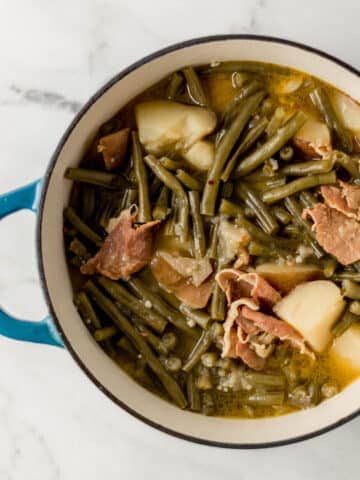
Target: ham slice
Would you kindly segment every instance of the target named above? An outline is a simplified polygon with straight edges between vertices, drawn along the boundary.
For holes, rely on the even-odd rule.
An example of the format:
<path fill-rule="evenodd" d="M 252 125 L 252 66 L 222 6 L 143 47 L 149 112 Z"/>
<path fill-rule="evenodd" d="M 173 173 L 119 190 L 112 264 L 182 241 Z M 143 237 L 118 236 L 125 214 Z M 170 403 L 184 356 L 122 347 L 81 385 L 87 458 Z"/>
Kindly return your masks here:
<path fill-rule="evenodd" d="M 120 277 L 126 279 L 132 274 L 138 271 L 150 262 L 153 251 L 153 237 L 154 227 L 160 223 L 159 221 L 152 221 L 142 225 L 137 228 L 133 228 L 136 218 L 137 212 L 133 213 L 130 209 L 122 212 L 116 224 L 106 238 L 102 246 L 95 256 L 89 259 L 80 269 L 83 274 L 90 274 L 100 273 L 113 280 L 118 280 Z"/>
<path fill-rule="evenodd" d="M 354 219 L 347 216 L 343 213 L 322 203 L 318 203 L 313 208 L 305 209 L 303 213 L 304 218 L 311 217 L 314 222 L 314 229 L 316 233 L 316 238 L 320 245 L 329 253 L 335 256 L 342 265 L 347 265 L 360 260 L 360 223 Z"/>
<path fill-rule="evenodd" d="M 281 298 L 281 296 L 266 280 L 256 273 L 247 273 L 234 269 L 224 269 L 216 275 L 216 279 L 221 289 L 225 292 L 228 303 L 231 304 L 233 301 L 242 297 L 251 297 L 261 305 L 270 308 L 278 302 Z"/>
<path fill-rule="evenodd" d="M 293 347 L 299 350 L 303 354 L 307 354 L 313 357 L 313 353 L 306 347 L 304 339 L 301 335 L 286 322 L 271 315 L 268 315 L 261 312 L 252 310 L 247 306 L 243 306 L 241 309 L 241 316 L 246 319 L 252 321 L 256 327 L 257 327 L 262 331 L 270 334 L 275 337 L 279 338 L 282 341 L 289 341 Z"/>
<path fill-rule="evenodd" d="M 125 128 L 116 132 L 100 138 L 97 149 L 98 153 L 102 153 L 105 166 L 106 169 L 110 171 L 115 169 L 119 167 L 123 162 L 126 154 L 130 132 L 130 128 Z"/>
<path fill-rule="evenodd" d="M 213 277 L 210 277 L 197 287 L 192 283 L 189 277 L 184 277 L 169 264 L 162 256 L 156 255 L 151 262 L 151 269 L 153 274 L 158 282 L 167 292 L 172 293 L 181 301 L 192 308 L 199 309 L 204 308 L 207 304 L 212 293 L 214 283 L 213 281 Z"/>
<path fill-rule="evenodd" d="M 354 185 L 340 181 L 338 186 L 327 185 L 321 187 L 321 193 L 325 201 L 328 206 L 337 210 L 350 218 L 360 220 L 360 186 Z"/>

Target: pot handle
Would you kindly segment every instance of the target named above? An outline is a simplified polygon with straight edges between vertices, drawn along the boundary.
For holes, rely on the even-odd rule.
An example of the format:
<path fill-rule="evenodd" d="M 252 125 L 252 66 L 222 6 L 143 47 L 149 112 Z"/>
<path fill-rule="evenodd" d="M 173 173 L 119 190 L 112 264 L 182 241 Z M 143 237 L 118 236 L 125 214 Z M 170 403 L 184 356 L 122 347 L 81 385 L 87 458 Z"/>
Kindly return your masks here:
<path fill-rule="evenodd" d="M 31 342 L 40 343 L 62 347 L 63 344 L 50 315 L 41 321 L 37 322 L 18 319 L 14 317 L 5 311 L 0 307 L 0 335 L 13 339 Z M 29 184 L 4 194 L 0 195 L 0 220 L 8 215 L 23 209 L 31 210 L 36 214 L 41 190 L 42 178 Z"/>

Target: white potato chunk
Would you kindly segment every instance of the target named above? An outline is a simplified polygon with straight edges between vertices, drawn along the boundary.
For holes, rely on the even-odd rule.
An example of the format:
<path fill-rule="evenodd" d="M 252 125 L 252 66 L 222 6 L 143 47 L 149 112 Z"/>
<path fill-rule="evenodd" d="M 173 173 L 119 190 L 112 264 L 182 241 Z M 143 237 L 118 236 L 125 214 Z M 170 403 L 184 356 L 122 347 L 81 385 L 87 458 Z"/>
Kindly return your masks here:
<path fill-rule="evenodd" d="M 323 352 L 331 341 L 332 336 L 330 331 L 331 327 L 338 318 L 345 307 L 345 303 L 342 297 L 340 290 L 333 282 L 326 280 L 316 280 L 299 285 L 280 301 L 274 308 L 275 313 L 282 319 L 291 325 L 302 334 L 305 339 L 314 350 L 318 352 Z"/>
<path fill-rule="evenodd" d="M 360 324 L 354 324 L 347 329 L 341 336 L 336 338 L 330 352 L 331 355 L 334 355 L 335 359 L 341 360 L 347 362 L 352 368 L 360 370 Z"/>
<path fill-rule="evenodd" d="M 347 95 L 340 92 L 334 92 L 331 99 L 334 109 L 343 125 L 350 130 L 354 132 L 360 132 L 360 105 Z"/>
<path fill-rule="evenodd" d="M 199 171 L 206 171 L 210 169 L 213 163 L 214 159 L 215 150 L 214 145 L 212 142 L 205 140 L 200 140 L 193 145 L 188 151 L 183 154 L 184 159 L 195 169 Z"/>
<path fill-rule="evenodd" d="M 225 219 L 221 219 L 220 224 L 219 231 L 220 249 L 222 260 L 229 261 L 233 259 L 239 255 L 243 251 L 243 247 L 247 245 L 250 238 L 248 232 L 243 228 L 237 226 Z"/>
<path fill-rule="evenodd" d="M 139 132 L 139 138 L 145 149 L 149 153 L 160 155 L 176 151 L 182 152 L 188 150 L 193 144 L 213 131 L 216 125 L 216 117 L 215 113 L 208 109 L 200 107 L 187 105 L 165 100 L 155 100 L 138 104 L 135 108 L 135 113 L 136 121 Z"/>
<path fill-rule="evenodd" d="M 294 75 L 289 78 L 284 79 L 277 84 L 275 88 L 276 93 L 283 94 L 289 94 L 293 93 L 300 88 L 303 83 L 303 77 L 295 75 Z"/>
<path fill-rule="evenodd" d="M 309 118 L 305 123 L 301 129 L 297 132 L 293 138 L 293 143 L 303 152 L 310 157 L 319 156 L 323 157 L 332 150 L 330 130 L 325 123 L 313 118 Z"/>
<path fill-rule="evenodd" d="M 258 266 L 256 270 L 260 275 L 266 279 L 278 290 L 283 293 L 287 293 L 289 292 L 298 285 L 307 281 L 323 278 L 322 270 L 315 265 L 292 265 L 294 266 L 281 265 L 273 263 L 265 263 Z"/>

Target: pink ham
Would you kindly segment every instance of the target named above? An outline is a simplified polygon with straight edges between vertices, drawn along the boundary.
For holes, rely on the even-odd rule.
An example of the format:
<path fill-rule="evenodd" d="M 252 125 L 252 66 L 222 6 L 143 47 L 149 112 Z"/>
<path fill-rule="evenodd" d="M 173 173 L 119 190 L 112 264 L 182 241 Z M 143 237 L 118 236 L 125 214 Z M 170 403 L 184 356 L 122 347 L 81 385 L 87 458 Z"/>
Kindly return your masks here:
<path fill-rule="evenodd" d="M 251 297 L 261 305 L 271 308 L 274 305 L 281 299 L 281 296 L 266 280 L 256 273 L 247 273 L 234 269 L 225 269 L 216 274 L 216 279 L 221 289 L 225 292 L 228 303 L 231 304 L 233 301 L 242 297 Z"/>
<path fill-rule="evenodd" d="M 125 279 L 145 266 L 151 259 L 153 251 L 153 235 L 154 227 L 159 224 L 159 221 L 152 221 L 133 229 L 133 226 L 136 221 L 136 213 L 132 214 L 130 210 L 125 210 L 120 216 L 116 224 L 106 238 L 102 246 L 95 256 L 90 259 L 81 268 L 82 274 L 91 274 L 100 273 L 109 278 L 115 280 L 121 278 Z"/>
<path fill-rule="evenodd" d="M 360 186 L 354 185 L 340 181 L 338 186 L 327 185 L 321 187 L 321 193 L 325 201 L 328 206 L 337 210 L 350 218 L 360 220 Z"/>

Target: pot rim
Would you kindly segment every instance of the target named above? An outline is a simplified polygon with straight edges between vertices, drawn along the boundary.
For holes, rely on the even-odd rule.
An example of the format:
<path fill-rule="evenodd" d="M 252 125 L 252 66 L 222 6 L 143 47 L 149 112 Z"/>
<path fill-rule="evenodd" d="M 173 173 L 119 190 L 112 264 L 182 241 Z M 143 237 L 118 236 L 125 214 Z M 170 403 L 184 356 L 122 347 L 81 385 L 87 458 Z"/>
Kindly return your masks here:
<path fill-rule="evenodd" d="M 71 340 L 66 336 L 56 315 L 50 297 L 44 269 L 41 240 L 42 230 L 42 224 L 46 194 L 51 176 L 59 155 L 72 132 L 81 119 L 89 109 L 103 94 L 124 77 L 138 68 L 166 54 L 199 44 L 230 40 L 250 40 L 281 44 L 301 49 L 315 54 L 331 61 L 360 77 L 360 71 L 342 60 L 319 49 L 294 41 L 277 37 L 247 34 L 218 34 L 220 35 L 203 36 L 176 43 L 150 54 L 135 62 L 115 75 L 93 94 L 74 117 L 62 136 L 50 160 L 43 178 L 42 187 L 38 210 L 36 230 L 37 263 L 41 285 L 48 308 L 55 325 L 67 349 L 77 364 L 90 379 L 110 400 L 137 419 L 161 432 L 183 440 L 208 446 L 235 449 L 259 449 L 283 446 L 296 443 L 322 435 L 346 423 L 360 415 L 360 407 L 352 413 L 325 427 L 303 435 L 288 438 L 284 440 L 259 443 L 232 443 L 213 441 L 180 433 L 165 426 L 154 422 L 136 411 L 131 407 L 117 398 L 91 373 L 72 347 Z"/>

